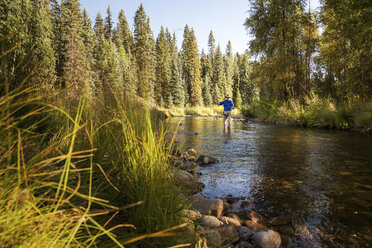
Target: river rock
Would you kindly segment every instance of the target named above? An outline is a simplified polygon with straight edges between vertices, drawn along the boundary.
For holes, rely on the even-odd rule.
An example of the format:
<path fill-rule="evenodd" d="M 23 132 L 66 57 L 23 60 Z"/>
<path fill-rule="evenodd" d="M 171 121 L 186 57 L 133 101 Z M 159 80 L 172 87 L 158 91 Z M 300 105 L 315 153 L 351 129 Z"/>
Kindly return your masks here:
<path fill-rule="evenodd" d="M 258 223 L 254 222 L 250 220 L 245 220 L 247 221 L 244 221 L 245 226 L 246 226 L 254 230 L 255 231 L 259 231 L 263 230 L 268 229 L 268 228 Z"/>
<path fill-rule="evenodd" d="M 187 152 L 184 152 L 181 156 L 181 158 L 185 161 L 192 161 L 192 162 L 196 161 L 196 157 L 192 155 Z"/>
<path fill-rule="evenodd" d="M 280 234 L 272 230 L 262 230 L 264 231 L 260 231 L 252 235 L 252 240 L 255 248 L 279 248 L 281 243 L 281 239 Z"/>
<path fill-rule="evenodd" d="M 276 226 L 274 229 L 280 233 L 283 234 L 291 236 L 294 235 L 294 231 L 291 225 L 282 225 L 280 226 Z"/>
<path fill-rule="evenodd" d="M 200 155 L 196 161 L 196 163 L 203 165 L 205 165 L 213 163 L 218 163 L 219 161 L 219 160 L 213 157 L 206 155 Z"/>
<path fill-rule="evenodd" d="M 289 224 L 291 220 L 289 219 L 291 218 L 280 216 L 276 217 L 274 217 L 270 222 L 270 224 L 276 226 L 285 225 Z"/>
<path fill-rule="evenodd" d="M 221 216 L 224 209 L 224 204 L 222 200 L 217 198 L 207 198 L 200 194 L 195 194 L 189 198 L 189 203 L 191 203 L 191 208 L 195 210 L 200 212 L 202 214 L 209 215 L 213 215 L 217 217 Z"/>
<path fill-rule="evenodd" d="M 221 235 L 222 241 L 225 243 L 236 241 L 239 239 L 239 235 L 236 229 L 235 225 L 231 224 L 227 225 L 223 225 L 217 228 L 217 230 Z"/>
<path fill-rule="evenodd" d="M 194 175 L 199 175 L 200 173 L 198 166 L 199 165 L 194 162 L 190 161 L 184 161 L 180 160 L 176 162 L 175 166 L 179 169 L 184 170 Z"/>
<path fill-rule="evenodd" d="M 181 214 L 187 218 L 188 218 L 194 221 L 195 220 L 199 219 L 201 218 L 201 214 L 197 211 L 188 209 L 184 209 Z"/>
<path fill-rule="evenodd" d="M 178 183 L 182 185 L 185 190 L 190 192 L 192 193 L 196 193 L 202 191 L 204 188 L 204 184 L 200 182 L 197 182 L 194 176 L 188 172 L 181 170 L 177 170 L 174 174 L 175 177 Z"/>
<path fill-rule="evenodd" d="M 242 221 L 239 216 L 238 216 L 235 214 L 230 213 L 229 215 L 228 213 L 228 217 L 232 218 L 239 222 L 241 225 Z"/>
<path fill-rule="evenodd" d="M 237 246 L 237 248 L 249 248 L 253 247 L 253 245 L 246 241 L 241 241 Z"/>
<path fill-rule="evenodd" d="M 266 225 L 267 223 L 267 219 L 260 214 L 254 211 L 249 211 L 247 215 L 246 216 L 248 219 L 256 223 L 261 223 L 259 224 Z"/>
<path fill-rule="evenodd" d="M 222 242 L 221 235 L 218 231 L 214 230 L 213 230 L 203 235 L 207 241 L 207 247 L 222 247 Z"/>
<path fill-rule="evenodd" d="M 218 219 L 222 222 L 223 225 L 233 224 L 235 226 L 241 226 L 241 222 L 239 222 L 239 221 L 235 219 L 230 217 L 223 216 Z"/>
<path fill-rule="evenodd" d="M 186 152 L 190 155 L 194 156 L 195 158 L 198 154 L 198 151 L 194 150 L 196 149 L 190 148 L 192 149 L 188 149 Z"/>
<path fill-rule="evenodd" d="M 250 237 L 255 233 L 255 231 L 249 227 L 245 226 L 240 226 L 236 227 L 236 228 L 240 238 L 240 240 L 247 241 L 249 241 Z"/>
<path fill-rule="evenodd" d="M 201 220 L 201 225 L 205 227 L 214 228 L 216 228 L 220 226 L 221 224 L 220 220 L 217 217 L 209 215 L 204 215 L 206 216 L 202 216 L 200 220 Z"/>

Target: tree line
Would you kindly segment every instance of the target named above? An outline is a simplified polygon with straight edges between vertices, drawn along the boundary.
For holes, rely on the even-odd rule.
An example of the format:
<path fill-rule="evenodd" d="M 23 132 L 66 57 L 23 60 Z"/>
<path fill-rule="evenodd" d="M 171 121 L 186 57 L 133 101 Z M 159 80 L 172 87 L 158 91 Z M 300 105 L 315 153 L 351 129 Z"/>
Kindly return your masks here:
<path fill-rule="evenodd" d="M 184 29 L 182 48 L 177 48 L 176 35 L 163 26 L 155 39 L 142 3 L 135 14 L 133 34 L 122 9 L 119 13 L 118 20 L 115 25 L 109 5 L 104 18 L 99 12 L 93 23 L 85 9 L 81 10 L 79 0 L 64 0 L 61 4 L 56 0 L 5 0 L 0 2 L 1 62 L 0 80 L 5 83 L 0 88 L 2 95 L 21 85 L 37 86 L 49 91 L 67 88 L 68 95 L 72 100 L 82 95 L 92 99 L 102 97 L 110 98 L 112 89 L 123 97 L 136 96 L 146 98 L 162 107 L 209 106 L 230 93 L 238 106 L 258 98 L 283 100 L 296 99 L 302 102 L 313 94 L 342 101 L 352 98 L 370 99 L 372 90 L 370 14 L 372 7 L 368 1 L 350 1 L 322 0 L 320 13 L 311 11 L 305 0 L 250 0 L 249 16 L 244 24 L 254 38 L 250 41 L 249 50 L 242 54 L 233 54 L 231 41 L 225 49 L 216 44 L 212 30 L 208 40 L 208 51 L 199 51 L 194 30 L 187 25 Z M 319 34 L 320 24 L 324 31 Z"/>
<path fill-rule="evenodd" d="M 244 24 L 254 38 L 250 42 L 250 51 L 256 58 L 252 66 L 251 78 L 256 89 L 256 96 L 272 100 L 277 99 L 281 100 L 296 99 L 303 103 L 314 94 L 322 98 L 328 98 L 336 102 L 346 102 L 358 99 L 367 100 L 372 98 L 372 63 L 370 58 L 372 54 L 371 43 L 372 34 L 370 30 L 372 5 L 371 1 L 345 0 L 322 0 L 319 13 L 310 10 L 310 1 L 300 0 L 250 0 L 250 7 L 249 16 Z M 322 28 L 321 35 L 318 27 Z"/>
<path fill-rule="evenodd" d="M 131 30 L 123 10 L 119 11 L 118 20 L 115 25 L 109 5 L 105 17 L 98 13 L 93 23 L 85 9 L 81 10 L 81 6 L 78 0 L 64 0 L 61 4 L 56 0 L 39 0 L 33 1 L 5 0 L 0 3 L 1 17 L 1 32 L 4 36 L 1 41 L 2 66 L 1 80 L 8 83 L 1 90 L 3 94 L 21 85 L 39 86 L 48 91 L 67 88 L 67 94 L 72 100 L 82 95 L 92 99 L 102 97 L 111 97 L 110 93 L 113 89 L 122 97 L 138 96 L 156 103 L 162 107 L 209 106 L 222 98 L 227 94 L 233 94 L 239 99 L 245 98 L 244 87 L 250 83 L 249 75 L 250 65 L 248 58 L 249 54 L 233 54 L 231 42 L 227 43 L 225 54 L 218 43 L 217 48 L 212 30 L 209 35 L 208 52 L 199 51 L 194 29 L 185 25 L 182 46 L 178 49 L 175 34 L 162 26 L 160 32 L 155 39 L 150 26 L 150 20 L 141 4 L 135 14 L 133 32 Z"/>

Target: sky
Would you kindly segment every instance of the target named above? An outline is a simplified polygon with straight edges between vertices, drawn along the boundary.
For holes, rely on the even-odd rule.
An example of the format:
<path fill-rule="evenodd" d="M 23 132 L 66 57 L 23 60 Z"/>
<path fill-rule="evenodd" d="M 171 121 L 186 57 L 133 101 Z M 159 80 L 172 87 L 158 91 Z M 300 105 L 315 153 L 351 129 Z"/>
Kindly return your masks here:
<path fill-rule="evenodd" d="M 200 53 L 203 48 L 207 53 L 208 49 L 208 35 L 212 29 L 216 42 L 216 47 L 219 43 L 223 52 L 225 52 L 227 43 L 230 40 L 232 44 L 233 51 L 242 53 L 248 48 L 249 36 L 243 24 L 248 15 L 249 5 L 247 0 L 141 0 L 80 0 L 82 8 L 86 8 L 92 19 L 93 22 L 99 10 L 104 18 L 106 15 L 107 6 L 110 5 L 112 14 L 115 22 L 119 12 L 123 8 L 131 30 L 133 31 L 133 19 L 136 11 L 142 2 L 146 13 L 150 18 L 150 25 L 155 38 L 158 36 L 161 26 L 168 27 L 169 31 L 176 34 L 179 49 L 183 39 L 183 31 L 186 24 L 195 30 L 196 36 Z M 314 8 L 319 5 L 318 0 L 311 0 L 311 4 Z"/>

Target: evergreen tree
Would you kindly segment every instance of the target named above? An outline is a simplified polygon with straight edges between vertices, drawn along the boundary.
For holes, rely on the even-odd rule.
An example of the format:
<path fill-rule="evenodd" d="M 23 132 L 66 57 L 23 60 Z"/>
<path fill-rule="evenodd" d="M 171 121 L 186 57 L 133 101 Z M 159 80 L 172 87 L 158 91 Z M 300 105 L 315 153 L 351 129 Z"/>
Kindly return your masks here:
<path fill-rule="evenodd" d="M 155 52 L 154 54 L 155 43 L 153 39 L 149 21 L 148 17 L 147 17 L 142 4 L 141 4 L 135 15 L 134 20 L 134 34 L 135 48 L 134 52 L 137 63 L 138 89 L 138 94 L 143 97 L 151 99 L 153 98 L 154 90 L 155 68 Z"/>
<path fill-rule="evenodd" d="M 113 27 L 112 17 L 110 5 L 108 5 L 107 11 L 107 15 L 105 19 L 104 28 L 105 35 L 104 35 L 106 40 L 111 41 L 112 41 L 112 37 Z"/>
<path fill-rule="evenodd" d="M 240 90 L 240 80 L 239 61 L 239 54 L 237 53 L 234 58 L 233 65 L 233 94 L 234 103 L 237 108 L 241 108 L 242 106 L 242 100 Z"/>
<path fill-rule="evenodd" d="M 212 31 L 210 31 L 208 39 L 209 56 L 211 61 L 212 65 L 214 64 L 215 54 L 215 39 Z"/>
<path fill-rule="evenodd" d="M 226 53 L 224 57 L 225 72 L 226 84 L 226 94 L 232 94 L 233 80 L 233 55 L 231 41 L 228 41 L 228 43 L 226 49 Z"/>
<path fill-rule="evenodd" d="M 254 96 L 254 85 L 251 79 L 251 68 L 249 59 L 250 55 L 248 50 L 246 50 L 244 54 L 239 57 L 238 67 L 239 65 L 239 87 L 237 93 L 237 98 L 239 93 L 241 94 L 241 98 L 244 103 L 250 103 Z"/>
<path fill-rule="evenodd" d="M 205 107 L 206 106 L 210 106 L 212 103 L 212 99 L 210 86 L 211 80 L 213 73 L 213 71 L 210 59 L 204 52 L 205 51 L 202 51 L 201 56 L 201 62 L 202 72 L 201 74 L 203 82 L 202 89 L 202 93 Z"/>
<path fill-rule="evenodd" d="M 118 35 L 128 55 L 129 54 L 133 52 L 134 45 L 132 33 L 130 29 L 123 10 L 122 9 L 119 13 L 118 20 L 117 29 Z"/>
<path fill-rule="evenodd" d="M 62 48 L 63 50 L 62 37 L 62 32 L 61 13 L 60 4 L 59 6 L 58 0 L 50 0 L 51 17 L 52 23 L 52 34 L 53 32 L 52 40 L 52 44 L 54 52 L 54 56 L 56 60 L 56 67 L 57 85 L 61 85 L 62 74 L 63 70 L 62 66 L 64 62 L 63 53 Z"/>
<path fill-rule="evenodd" d="M 98 11 L 95 21 L 94 30 L 95 32 L 97 41 L 102 42 L 105 36 L 105 30 L 101 13 L 99 12 Z"/>
<path fill-rule="evenodd" d="M 163 98 L 166 105 L 170 104 L 169 100 L 171 99 L 172 89 L 170 85 L 171 73 L 171 64 L 170 51 L 165 33 L 162 26 L 160 33 L 157 39 L 156 48 L 156 61 L 157 59 L 156 68 L 156 79 L 155 92 L 155 96 L 159 104 L 160 99 Z"/>
<path fill-rule="evenodd" d="M 184 86 L 181 73 L 181 67 L 182 65 L 181 60 L 181 56 L 179 56 L 177 47 L 176 42 L 176 36 L 174 32 L 173 35 L 170 39 L 170 35 L 169 31 L 166 31 L 166 35 L 169 43 L 170 56 L 171 60 L 171 77 L 170 81 L 171 91 L 171 99 L 174 105 L 175 106 L 180 107 L 184 107 L 185 103 L 185 95 Z"/>
<path fill-rule="evenodd" d="M 215 60 L 213 64 L 213 77 L 212 79 L 213 85 L 217 85 L 219 87 L 214 86 L 214 90 L 218 89 L 219 92 L 215 91 L 212 93 L 214 102 L 219 100 L 217 99 L 223 99 L 226 93 L 226 83 L 224 69 L 224 65 L 223 56 L 221 50 L 220 45 L 218 45 L 215 56 Z"/>
<path fill-rule="evenodd" d="M 189 34 L 184 41 L 183 51 L 184 67 L 185 80 L 188 90 L 190 100 L 190 104 L 193 106 L 202 105 L 203 101 L 202 96 L 202 92 L 201 88 L 202 82 L 200 74 L 201 68 L 198 50 L 197 43 L 194 30 L 192 28 L 188 34 L 187 28 L 185 28 L 185 35 Z"/>
<path fill-rule="evenodd" d="M 83 43 L 83 35 L 82 16 L 79 0 L 66 0 L 61 4 L 62 36 L 62 43 L 64 46 L 63 50 L 65 61 L 63 65 L 63 71 L 62 78 L 64 85 L 69 86 L 69 97 L 75 100 L 80 93 L 86 96 L 90 96 L 92 92 L 90 85 L 90 79 L 88 71 L 86 70 L 89 66 L 85 51 L 85 47 Z"/>

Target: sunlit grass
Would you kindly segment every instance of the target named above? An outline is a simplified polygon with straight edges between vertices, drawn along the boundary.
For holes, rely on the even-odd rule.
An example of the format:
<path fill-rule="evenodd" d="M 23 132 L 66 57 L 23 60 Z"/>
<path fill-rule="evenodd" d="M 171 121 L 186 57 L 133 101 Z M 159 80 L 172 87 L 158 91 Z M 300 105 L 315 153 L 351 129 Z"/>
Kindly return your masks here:
<path fill-rule="evenodd" d="M 91 102 L 83 98 L 74 105 L 59 97 L 53 100 L 44 96 L 35 95 L 36 90 L 28 89 L 15 91 L 0 98 L 0 247 L 122 247 L 126 244 L 134 243 L 145 246 L 151 243 L 152 247 L 161 247 L 179 244 L 181 240 L 177 231 L 181 227 L 178 214 L 182 208 L 182 203 L 178 196 L 180 191 L 171 177 L 167 151 L 172 144 L 164 140 L 163 114 L 156 111 L 129 105 L 113 93 L 112 98 L 117 99 L 111 104 L 99 101 Z M 177 240 L 168 238 L 177 236 Z"/>
<path fill-rule="evenodd" d="M 263 100 L 255 101 L 250 104 L 245 106 L 242 111 L 244 115 L 252 118 L 256 117 L 263 120 L 285 122 L 308 127 L 324 127 L 344 129 L 352 128 L 353 127 L 366 129 L 372 127 L 372 102 L 352 101 L 348 103 L 343 103 L 337 104 L 329 99 L 320 99 L 314 95 L 312 98 L 307 98 L 305 104 L 301 104 L 296 100 L 291 100 L 287 102 L 279 101 L 267 101 Z"/>

